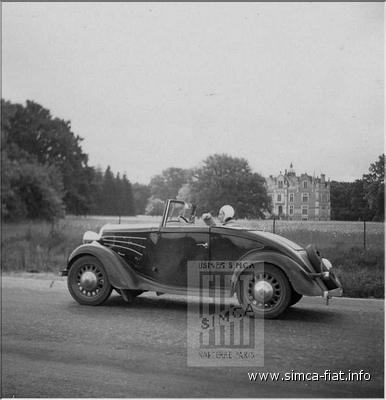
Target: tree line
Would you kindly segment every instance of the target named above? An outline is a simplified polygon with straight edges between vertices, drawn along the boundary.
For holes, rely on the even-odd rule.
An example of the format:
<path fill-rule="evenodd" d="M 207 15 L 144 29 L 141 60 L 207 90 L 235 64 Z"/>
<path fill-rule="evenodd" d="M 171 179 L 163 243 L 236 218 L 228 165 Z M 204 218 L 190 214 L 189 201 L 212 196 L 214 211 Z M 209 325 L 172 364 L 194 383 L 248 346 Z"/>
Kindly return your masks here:
<path fill-rule="evenodd" d="M 236 158 L 225 155 L 215 154 L 204 160 L 201 166 L 195 169 L 187 170 L 176 168 L 168 168 L 152 178 L 149 185 L 150 189 L 150 197 L 147 203 L 146 214 L 159 215 L 162 211 L 165 200 L 169 198 L 177 198 L 200 205 L 200 211 L 209 211 L 216 214 L 221 205 L 228 203 L 234 205 L 237 212 L 237 216 L 241 218 L 262 218 L 270 213 L 271 209 L 265 186 L 264 178 L 260 175 L 252 172 L 247 161 L 241 158 Z M 376 162 L 370 164 L 369 173 L 365 174 L 354 182 L 342 182 L 332 181 L 330 190 L 331 208 L 331 220 L 355 220 L 384 221 L 384 173 L 385 157 L 383 153 Z"/>
<path fill-rule="evenodd" d="M 27 101 L 25 105 L 12 103 L 2 99 L 1 144 L 2 177 L 1 188 L 2 193 L 1 202 L 2 217 L 7 220 L 30 219 L 52 219 L 62 217 L 67 213 L 78 215 L 134 215 L 138 214 L 161 215 L 166 199 L 176 198 L 200 205 L 198 212 L 216 213 L 224 203 L 233 204 L 239 218 L 262 218 L 270 212 L 271 208 L 264 177 L 252 170 L 247 160 L 223 154 L 215 154 L 208 157 L 198 166 L 192 169 L 168 168 L 153 177 L 148 185 L 132 183 L 125 174 L 114 173 L 109 166 L 103 171 L 88 164 L 88 156 L 81 147 L 82 138 L 72 132 L 70 122 L 52 116 L 50 111 L 33 101 Z M 331 218 L 339 220 L 384 220 L 384 154 L 370 166 L 369 173 L 354 182 L 331 182 Z"/>
<path fill-rule="evenodd" d="M 84 153 L 81 146 L 82 138 L 72 132 L 70 122 L 52 116 L 49 110 L 32 101 L 27 101 L 25 105 L 12 103 L 2 99 L 1 144 L 2 177 L 1 188 L 1 205 L 2 217 L 6 220 L 31 219 L 52 219 L 62 217 L 67 213 L 78 215 L 89 214 L 115 214 L 120 211 L 123 215 L 135 215 L 134 201 L 131 183 L 124 174 L 122 178 L 118 172 L 115 176 L 109 166 L 104 173 L 88 164 L 88 155 Z"/>
<path fill-rule="evenodd" d="M 384 213 L 385 202 L 384 194 L 385 188 L 384 184 L 385 180 L 384 172 L 385 162 L 385 155 L 381 154 L 376 162 L 370 164 L 369 173 L 363 175 L 361 179 L 358 179 L 353 182 L 343 182 L 331 181 L 331 219 L 336 220 L 351 220 L 384 221 Z"/>
<path fill-rule="evenodd" d="M 164 201 L 169 198 L 175 198 L 198 205 L 197 213 L 210 212 L 217 215 L 219 208 L 225 204 L 232 204 L 239 218 L 264 218 L 271 208 L 269 199 L 265 185 L 265 180 L 260 174 L 253 172 L 247 160 L 243 158 L 233 157 L 226 154 L 215 154 L 206 158 L 198 167 L 190 169 L 168 168 L 152 178 L 149 185 L 151 195 L 146 210 L 147 214 L 158 214 L 162 208 Z"/>

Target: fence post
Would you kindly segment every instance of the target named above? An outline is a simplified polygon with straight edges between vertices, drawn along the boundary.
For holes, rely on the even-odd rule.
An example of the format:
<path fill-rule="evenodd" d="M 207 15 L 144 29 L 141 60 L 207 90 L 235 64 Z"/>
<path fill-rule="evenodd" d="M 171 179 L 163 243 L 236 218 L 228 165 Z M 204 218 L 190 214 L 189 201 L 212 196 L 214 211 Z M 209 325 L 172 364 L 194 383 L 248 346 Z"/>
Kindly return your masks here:
<path fill-rule="evenodd" d="M 364 219 L 363 224 L 363 229 L 364 227 L 363 236 L 363 244 L 365 251 L 366 249 L 366 222 Z"/>
<path fill-rule="evenodd" d="M 274 216 L 273 221 L 273 233 L 275 233 L 275 228 L 276 220 Z"/>
<path fill-rule="evenodd" d="M 119 215 L 119 222 L 117 223 L 121 224 L 121 215 Z"/>

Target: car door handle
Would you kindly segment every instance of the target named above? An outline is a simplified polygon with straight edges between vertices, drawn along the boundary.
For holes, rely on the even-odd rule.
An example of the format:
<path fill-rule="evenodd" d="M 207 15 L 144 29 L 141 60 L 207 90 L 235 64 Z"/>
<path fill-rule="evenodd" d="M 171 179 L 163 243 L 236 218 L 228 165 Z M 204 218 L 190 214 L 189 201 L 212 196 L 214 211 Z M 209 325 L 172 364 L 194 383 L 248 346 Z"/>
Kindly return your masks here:
<path fill-rule="evenodd" d="M 201 246 L 205 248 L 206 250 L 209 246 L 207 245 L 209 244 L 205 242 L 203 243 L 198 243 L 195 245 L 200 246 Z"/>

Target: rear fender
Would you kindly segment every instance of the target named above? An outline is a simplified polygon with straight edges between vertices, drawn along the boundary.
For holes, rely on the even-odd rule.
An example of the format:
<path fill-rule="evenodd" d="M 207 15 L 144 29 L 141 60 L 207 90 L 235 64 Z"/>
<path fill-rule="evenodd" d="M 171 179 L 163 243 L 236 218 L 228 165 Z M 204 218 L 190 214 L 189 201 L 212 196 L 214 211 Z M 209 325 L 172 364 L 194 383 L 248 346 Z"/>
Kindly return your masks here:
<path fill-rule="evenodd" d="M 250 261 L 253 263 L 269 263 L 281 269 L 287 276 L 294 290 L 299 294 L 311 296 L 318 296 L 323 295 L 323 290 L 317 283 L 301 265 L 287 256 L 279 253 L 271 252 L 260 252 L 250 252 L 240 259 L 240 261 Z M 236 284 L 241 274 L 251 264 L 248 264 L 243 267 L 235 270 L 232 277 L 232 282 L 231 295 L 235 294 Z"/>
<path fill-rule="evenodd" d="M 109 281 L 114 288 L 121 289 L 138 289 L 138 279 L 135 272 L 123 259 L 109 248 L 103 246 L 99 243 L 95 241 L 94 242 L 77 247 L 70 255 L 67 262 L 67 270 L 69 270 L 75 261 L 82 256 L 91 255 L 97 258 L 103 265 L 106 271 Z"/>

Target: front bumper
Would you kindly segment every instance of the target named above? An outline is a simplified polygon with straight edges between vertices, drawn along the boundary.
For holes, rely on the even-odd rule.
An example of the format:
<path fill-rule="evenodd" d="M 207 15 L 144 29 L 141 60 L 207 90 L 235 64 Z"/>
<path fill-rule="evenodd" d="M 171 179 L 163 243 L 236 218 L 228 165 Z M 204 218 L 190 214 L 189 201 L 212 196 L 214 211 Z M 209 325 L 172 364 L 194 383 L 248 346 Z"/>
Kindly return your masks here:
<path fill-rule="evenodd" d="M 324 291 L 323 296 L 323 298 L 340 297 L 343 295 L 343 288 L 339 287 L 341 288 L 331 289 L 333 290 Z"/>
<path fill-rule="evenodd" d="M 323 292 L 323 297 L 329 297 L 327 298 L 336 297 L 341 297 L 343 294 L 343 288 L 341 283 L 337 276 L 330 269 L 328 278 L 323 278 L 322 280 L 327 290 Z"/>
<path fill-rule="evenodd" d="M 342 285 L 340 281 L 333 271 L 330 268 L 328 271 L 324 271 L 320 273 L 315 273 L 311 275 L 319 284 L 322 289 L 322 297 L 326 299 L 328 305 L 328 299 L 335 297 L 341 297 L 343 294 L 343 289 Z"/>
<path fill-rule="evenodd" d="M 309 262 L 312 266 L 316 272 L 309 274 L 312 279 L 316 281 L 321 289 L 322 293 L 321 293 L 324 298 L 328 299 L 332 297 L 339 297 L 343 295 L 343 288 L 341 283 L 338 277 L 336 276 L 331 263 L 328 259 L 322 258 L 318 252 L 316 256 L 309 257 Z"/>
<path fill-rule="evenodd" d="M 59 273 L 60 276 L 68 276 L 68 271 L 66 268 L 65 270 L 61 270 Z"/>

